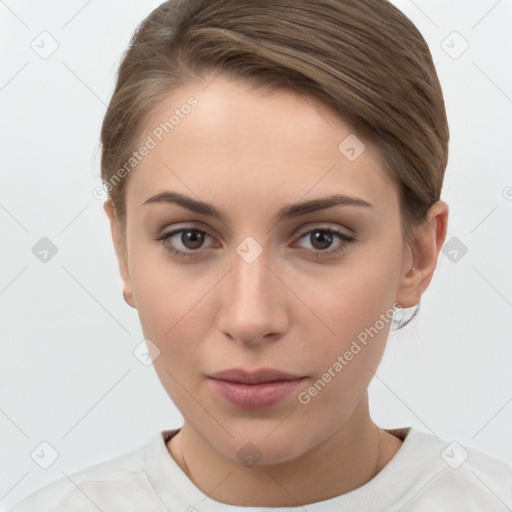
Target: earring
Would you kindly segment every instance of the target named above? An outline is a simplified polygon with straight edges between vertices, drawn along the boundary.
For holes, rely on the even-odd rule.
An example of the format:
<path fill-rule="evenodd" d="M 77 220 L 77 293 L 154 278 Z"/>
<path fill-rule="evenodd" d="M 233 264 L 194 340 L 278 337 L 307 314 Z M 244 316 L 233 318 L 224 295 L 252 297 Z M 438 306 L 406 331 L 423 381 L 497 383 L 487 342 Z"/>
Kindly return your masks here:
<path fill-rule="evenodd" d="M 415 269 L 415 267 L 413 267 L 412 266 L 411 271 L 414 271 Z"/>

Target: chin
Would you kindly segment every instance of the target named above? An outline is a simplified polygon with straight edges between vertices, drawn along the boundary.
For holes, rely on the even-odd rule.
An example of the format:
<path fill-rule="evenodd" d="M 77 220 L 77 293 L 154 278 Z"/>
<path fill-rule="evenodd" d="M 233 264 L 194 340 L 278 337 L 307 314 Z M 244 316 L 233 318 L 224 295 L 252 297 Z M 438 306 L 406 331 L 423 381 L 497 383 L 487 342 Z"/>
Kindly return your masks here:
<path fill-rule="evenodd" d="M 254 467 L 279 464 L 292 461 L 309 450 L 309 443 L 313 447 L 315 443 L 315 439 L 307 439 L 307 432 L 297 426 L 297 431 L 288 429 L 283 424 L 275 428 L 279 423 L 274 419 L 264 428 L 261 423 L 234 432 L 231 428 L 227 428 L 233 437 L 227 434 L 223 437 L 222 445 L 218 445 L 219 439 L 218 435 L 211 441 L 218 444 L 212 446 L 222 457 L 236 464 L 242 464 L 248 467 Z M 303 433 L 302 437 L 299 432 Z"/>

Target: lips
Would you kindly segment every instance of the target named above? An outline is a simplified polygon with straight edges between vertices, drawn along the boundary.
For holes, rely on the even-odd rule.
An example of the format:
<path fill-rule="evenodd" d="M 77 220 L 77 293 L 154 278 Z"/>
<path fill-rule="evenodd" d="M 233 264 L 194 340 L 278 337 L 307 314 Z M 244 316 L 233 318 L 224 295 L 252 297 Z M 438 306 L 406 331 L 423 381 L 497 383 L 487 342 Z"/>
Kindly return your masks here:
<path fill-rule="evenodd" d="M 234 368 L 216 372 L 208 377 L 219 380 L 248 384 L 255 384 L 278 381 L 289 381 L 303 378 L 303 376 L 293 374 L 270 368 L 263 368 L 251 371 L 240 368 Z"/>

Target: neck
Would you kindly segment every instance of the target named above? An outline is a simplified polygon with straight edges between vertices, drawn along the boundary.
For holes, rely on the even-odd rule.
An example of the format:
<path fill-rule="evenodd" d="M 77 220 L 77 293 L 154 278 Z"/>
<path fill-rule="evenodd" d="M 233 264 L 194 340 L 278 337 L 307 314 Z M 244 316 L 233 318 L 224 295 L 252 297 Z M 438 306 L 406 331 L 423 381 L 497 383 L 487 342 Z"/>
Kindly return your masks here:
<path fill-rule="evenodd" d="M 169 452 L 196 487 L 216 501 L 232 505 L 244 506 L 279 507 L 304 505 L 333 498 L 363 485 L 376 476 L 395 454 L 401 445 L 401 441 L 379 429 L 369 417 L 367 394 L 357 406 L 345 424 L 314 448 L 291 460 L 274 464 L 256 465 L 249 467 L 230 461 L 211 448 L 189 423 L 185 422 L 183 427 L 168 443 Z"/>

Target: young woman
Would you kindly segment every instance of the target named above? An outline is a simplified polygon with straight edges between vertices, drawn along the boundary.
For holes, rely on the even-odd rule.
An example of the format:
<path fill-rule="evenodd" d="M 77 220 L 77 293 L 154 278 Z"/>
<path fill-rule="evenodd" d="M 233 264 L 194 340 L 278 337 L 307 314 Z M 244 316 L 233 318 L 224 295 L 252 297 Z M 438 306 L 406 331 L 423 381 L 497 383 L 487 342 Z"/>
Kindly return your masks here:
<path fill-rule="evenodd" d="M 169 0 L 153 11 L 136 31 L 119 69 L 117 82 L 102 128 L 102 177 L 109 196 L 103 207 L 109 219 L 127 303 L 137 309 L 153 365 L 167 393 L 185 418 L 182 428 L 159 432 L 143 447 L 81 471 L 41 489 L 12 509 L 16 512 L 28 510 L 177 511 L 307 510 L 322 511 L 509 511 L 512 468 L 480 452 L 408 427 L 382 430 L 369 415 L 367 388 L 381 360 L 395 311 L 418 305 L 432 278 L 447 231 L 448 206 L 440 197 L 448 155 L 449 133 L 441 89 L 428 46 L 415 26 L 386 0 L 250 0 Z"/>

